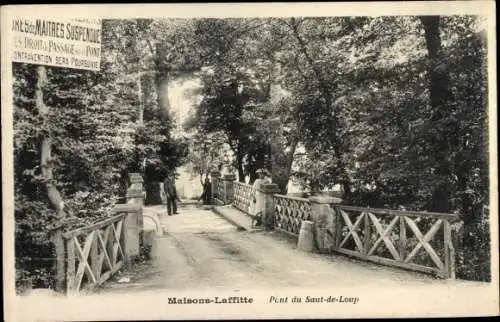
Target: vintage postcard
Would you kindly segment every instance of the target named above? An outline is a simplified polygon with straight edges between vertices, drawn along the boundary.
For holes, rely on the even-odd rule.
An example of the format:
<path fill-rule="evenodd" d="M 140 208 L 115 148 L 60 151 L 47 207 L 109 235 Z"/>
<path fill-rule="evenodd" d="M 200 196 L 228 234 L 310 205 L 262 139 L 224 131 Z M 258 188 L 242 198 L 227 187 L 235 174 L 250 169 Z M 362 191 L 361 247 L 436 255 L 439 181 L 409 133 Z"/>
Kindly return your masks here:
<path fill-rule="evenodd" d="M 7 6 L 1 7 L 2 107 L 2 189 L 5 321 L 77 321 L 136 320 L 431 317 L 493 316 L 499 314 L 496 45 L 494 1 L 414 1 L 404 2 L 55 5 Z"/>

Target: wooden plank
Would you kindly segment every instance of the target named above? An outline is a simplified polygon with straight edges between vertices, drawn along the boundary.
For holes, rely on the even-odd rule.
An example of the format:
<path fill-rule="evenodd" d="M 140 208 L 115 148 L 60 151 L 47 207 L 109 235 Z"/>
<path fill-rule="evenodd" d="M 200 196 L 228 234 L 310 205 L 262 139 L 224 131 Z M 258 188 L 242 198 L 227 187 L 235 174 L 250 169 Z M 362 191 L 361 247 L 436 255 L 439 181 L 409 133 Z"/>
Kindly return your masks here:
<path fill-rule="evenodd" d="M 106 281 L 115 274 L 118 270 L 122 268 L 123 264 L 123 261 L 119 261 L 112 270 L 105 272 L 107 273 L 102 274 L 98 282 L 99 285 L 105 282 Z"/>
<path fill-rule="evenodd" d="M 363 250 L 364 254 L 368 254 L 369 252 L 371 237 L 371 229 L 370 218 L 365 213 L 364 224 L 364 248 Z"/>
<path fill-rule="evenodd" d="M 399 216 L 400 228 L 400 243 L 399 247 L 400 247 L 399 251 L 400 257 L 403 261 L 404 260 L 406 255 L 407 239 L 406 232 L 406 226 L 404 216 Z"/>
<path fill-rule="evenodd" d="M 450 259 L 450 277 L 451 279 L 455 279 L 456 278 L 456 274 L 455 257 L 455 250 L 452 242 L 450 240 L 449 246 L 448 244 L 449 249 Z"/>
<path fill-rule="evenodd" d="M 118 221 L 115 231 L 115 238 L 117 245 L 117 251 L 119 250 L 122 257 L 123 260 L 125 257 L 124 251 L 122 245 L 122 241 L 121 236 L 125 234 L 123 231 L 125 227 L 123 226 L 124 221 L 123 220 L 119 222 Z M 116 257 L 115 260 L 116 262 Z"/>
<path fill-rule="evenodd" d="M 406 263 L 376 256 L 365 256 L 356 252 L 345 249 L 334 249 L 334 251 L 342 254 L 379 264 L 399 268 L 430 274 L 434 274 L 439 273 L 439 269 L 411 263 Z"/>
<path fill-rule="evenodd" d="M 438 219 L 426 234 L 427 235 L 423 236 L 418 227 L 413 220 L 408 217 L 404 217 L 408 225 L 414 233 L 417 238 L 419 242 L 416 246 L 410 253 L 404 262 L 407 263 L 412 259 L 421 247 L 424 247 L 427 252 L 430 256 L 433 261 L 440 270 L 443 270 L 444 265 L 437 255 L 432 247 L 428 242 L 432 239 L 439 229 L 443 220 Z"/>
<path fill-rule="evenodd" d="M 118 204 L 110 211 L 113 213 L 133 213 L 138 212 L 140 211 L 142 207 L 141 204 L 135 203 L 130 203 L 126 204 Z"/>
<path fill-rule="evenodd" d="M 109 234 L 109 229 L 106 229 L 104 232 L 105 236 L 104 240 L 99 232 L 99 234 L 97 234 L 99 244 L 100 244 L 102 252 L 100 257 L 102 258 L 101 261 L 105 261 L 107 265 L 108 269 L 112 269 L 113 265 L 112 266 L 111 261 L 108 254 L 108 251 L 105 240 L 106 241 L 107 241 Z M 102 270 L 102 266 L 101 264 L 101 268 Z"/>
<path fill-rule="evenodd" d="M 350 235 L 351 236 L 352 236 L 359 251 L 363 253 L 363 244 L 359 236 L 356 231 L 358 228 L 365 215 L 364 213 L 361 213 L 354 224 L 354 226 L 352 223 L 347 213 L 341 211 L 341 213 L 348 227 L 349 231 L 348 233 L 342 242 L 341 242 L 339 247 L 342 247 L 348 239 Z"/>
<path fill-rule="evenodd" d="M 101 265 L 99 265 L 99 256 L 98 252 L 99 246 L 98 236 L 99 234 L 99 230 L 95 230 L 97 231 L 94 231 L 94 239 L 91 246 L 90 253 L 91 269 L 94 275 L 96 280 L 99 278 L 101 270 Z"/>
<path fill-rule="evenodd" d="M 113 228 L 115 236 L 115 240 L 119 242 L 122 233 L 122 229 L 123 221 L 120 221 L 116 223 L 116 226 L 113 225 Z"/>
<path fill-rule="evenodd" d="M 75 273 L 76 269 L 75 264 L 75 255 L 74 238 L 72 238 L 66 241 L 67 261 L 66 281 L 66 285 L 67 293 L 72 295 L 75 291 Z"/>
<path fill-rule="evenodd" d="M 296 201 L 308 203 L 310 202 L 309 199 L 305 198 L 296 197 L 283 195 L 279 194 L 274 194 L 273 197 L 278 199 L 282 199 Z"/>
<path fill-rule="evenodd" d="M 113 237 L 109 239 L 111 242 L 110 252 L 111 254 L 111 260 L 112 266 L 113 268 L 116 263 L 117 257 L 117 244 L 119 244 L 119 240 L 117 243 L 116 240 L 116 233 L 114 224 L 111 224 L 110 227 L 110 235 Z"/>
<path fill-rule="evenodd" d="M 335 239 L 334 243 L 333 248 L 337 248 L 341 245 L 340 244 L 342 236 L 342 226 L 343 228 L 342 221 L 342 217 L 339 209 L 334 209 L 335 217 Z"/>
<path fill-rule="evenodd" d="M 106 251 L 110 260 L 110 269 L 112 268 L 114 264 L 111 258 L 110 254 L 112 254 L 113 246 L 113 239 L 112 234 L 113 234 L 112 230 L 113 224 L 109 224 L 105 229 L 103 239 L 106 245 Z"/>
<path fill-rule="evenodd" d="M 342 205 L 334 205 L 334 207 L 344 210 L 348 211 L 365 212 L 370 212 L 379 215 L 402 216 L 419 217 L 440 218 L 452 220 L 457 220 L 458 216 L 453 214 L 432 212 L 405 211 L 376 208 L 361 207 Z"/>
<path fill-rule="evenodd" d="M 370 256 L 376 248 L 377 248 L 381 241 L 385 241 L 384 242 L 391 254 L 395 260 L 400 260 L 399 254 L 392 242 L 387 236 L 393 229 L 398 221 L 398 217 L 394 217 L 393 219 L 385 230 L 383 228 L 380 224 L 377 219 L 374 215 L 370 213 L 369 216 L 379 235 L 379 237 L 373 246 L 369 253 Z"/>
<path fill-rule="evenodd" d="M 63 237 L 66 239 L 69 239 L 75 236 L 76 236 L 88 233 L 97 229 L 103 228 L 104 227 L 111 223 L 115 222 L 119 220 L 126 215 L 124 214 L 120 214 L 113 217 L 85 227 L 80 228 L 70 231 L 63 233 Z"/>
<path fill-rule="evenodd" d="M 443 223 L 443 232 L 444 254 L 444 277 L 446 278 L 450 278 L 451 276 L 451 270 L 450 251 L 449 246 L 451 242 L 451 230 L 449 222 L 446 219 Z"/>
<path fill-rule="evenodd" d="M 90 253 L 90 249 L 94 241 L 94 232 L 91 232 L 87 237 L 84 244 L 84 249 L 82 250 L 76 238 L 74 236 L 76 253 L 80 256 L 80 262 L 78 268 L 75 279 L 76 283 L 75 287 L 76 291 L 80 291 L 81 281 L 82 283 L 84 272 L 89 278 L 89 283 L 95 283 L 96 279 L 89 264 L 87 260 Z"/>
<path fill-rule="evenodd" d="M 65 292 L 66 268 L 66 259 L 65 244 L 64 240 L 62 236 L 62 229 L 57 229 L 59 230 L 54 231 L 52 235 L 52 243 L 54 244 L 56 255 L 56 276 L 55 278 L 56 282 L 55 287 L 56 291 L 61 292 Z"/>
<path fill-rule="evenodd" d="M 96 276 L 97 279 L 99 280 L 100 277 L 103 273 L 104 272 L 110 269 L 109 267 L 104 268 L 104 259 L 105 253 L 103 252 L 102 251 L 99 255 L 98 261 L 99 269 L 99 277 Z"/>

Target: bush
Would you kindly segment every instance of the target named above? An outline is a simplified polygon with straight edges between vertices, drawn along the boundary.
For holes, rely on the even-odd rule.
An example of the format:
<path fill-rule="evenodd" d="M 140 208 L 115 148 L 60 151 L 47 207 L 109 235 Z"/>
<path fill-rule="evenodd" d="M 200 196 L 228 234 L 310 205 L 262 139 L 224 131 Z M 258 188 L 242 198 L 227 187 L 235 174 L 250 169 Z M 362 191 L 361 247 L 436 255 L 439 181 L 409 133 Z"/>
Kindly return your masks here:
<path fill-rule="evenodd" d="M 457 277 L 462 279 L 478 281 L 491 282 L 491 268 L 490 266 L 491 260 L 490 231 L 489 218 L 484 218 L 483 220 L 472 225 L 465 234 L 464 239 L 463 247 L 456 252 L 456 269 Z"/>

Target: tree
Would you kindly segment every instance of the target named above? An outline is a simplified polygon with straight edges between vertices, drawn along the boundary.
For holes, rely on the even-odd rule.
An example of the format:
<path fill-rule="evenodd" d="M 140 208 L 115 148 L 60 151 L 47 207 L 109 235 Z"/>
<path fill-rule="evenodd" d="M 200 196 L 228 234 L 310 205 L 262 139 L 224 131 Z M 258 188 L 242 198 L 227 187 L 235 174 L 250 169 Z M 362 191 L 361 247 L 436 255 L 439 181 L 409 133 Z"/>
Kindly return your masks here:
<path fill-rule="evenodd" d="M 218 170 L 221 165 L 224 158 L 223 152 L 225 139 L 221 133 L 206 133 L 196 132 L 190 140 L 189 152 L 187 156 L 187 161 L 191 168 L 192 173 L 196 174 L 199 178 L 201 187 L 204 185 L 204 177 L 207 179 L 211 171 Z"/>

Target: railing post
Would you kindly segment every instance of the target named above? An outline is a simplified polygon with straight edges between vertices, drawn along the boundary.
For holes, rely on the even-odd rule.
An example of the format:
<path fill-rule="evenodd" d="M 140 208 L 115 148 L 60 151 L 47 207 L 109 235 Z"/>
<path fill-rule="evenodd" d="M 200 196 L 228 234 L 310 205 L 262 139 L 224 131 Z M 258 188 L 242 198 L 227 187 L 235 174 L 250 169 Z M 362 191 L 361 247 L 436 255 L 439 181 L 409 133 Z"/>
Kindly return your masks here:
<path fill-rule="evenodd" d="M 219 197 L 221 196 L 217 196 L 218 190 L 218 181 L 220 180 L 221 174 L 219 171 L 213 171 L 210 173 L 211 179 L 212 191 L 212 195 L 211 197 L 213 206 L 214 205 L 216 205 L 216 200 L 218 197 L 221 198 Z"/>
<path fill-rule="evenodd" d="M 74 238 L 69 238 L 71 239 L 66 240 L 67 261 L 66 280 L 66 286 L 67 294 L 72 295 L 70 294 L 74 294 L 78 290 L 75 290 L 75 278 L 76 270 L 75 255 L 75 251 Z"/>
<path fill-rule="evenodd" d="M 364 237 L 363 241 L 364 247 L 363 251 L 365 255 L 368 255 L 370 249 L 371 233 L 371 224 L 370 219 L 369 212 L 364 212 L 364 230 L 363 228 Z"/>
<path fill-rule="evenodd" d="M 402 261 L 404 261 L 406 257 L 407 239 L 405 218 L 402 214 L 401 216 L 399 216 L 400 231 L 399 242 L 399 254 Z"/>
<path fill-rule="evenodd" d="M 225 205 L 233 203 L 234 198 L 234 181 L 237 177 L 233 174 L 226 174 L 222 177 L 224 189 L 224 195 L 223 200 Z"/>
<path fill-rule="evenodd" d="M 259 191 L 263 194 L 257 194 L 257 198 L 263 198 L 263 205 L 262 210 L 263 208 L 262 219 L 262 225 L 265 229 L 272 230 L 274 227 L 274 195 L 280 191 L 277 184 L 271 183 L 264 183 L 260 185 Z"/>
<path fill-rule="evenodd" d="M 311 206 L 311 219 L 314 223 L 314 232 L 317 249 L 321 252 L 328 252 L 332 250 L 335 240 L 336 213 L 331 205 L 332 204 L 341 203 L 341 199 L 328 196 L 315 196 L 309 198 Z"/>
<path fill-rule="evenodd" d="M 444 240 L 444 259 L 445 271 L 444 278 L 455 279 L 455 257 L 452 239 L 452 232 L 449 220 L 444 220 L 443 224 Z"/>
<path fill-rule="evenodd" d="M 143 244 L 142 237 L 143 222 L 142 213 L 142 207 L 144 204 L 144 199 L 143 180 L 139 173 L 132 173 L 129 175 L 130 185 L 126 196 L 127 204 L 135 204 L 140 206 L 140 210 L 128 213 L 125 218 L 123 225 L 125 225 L 124 233 L 125 259 L 125 264 L 127 268 L 130 268 L 132 261 L 140 254 L 140 245 Z"/>
<path fill-rule="evenodd" d="M 51 238 L 55 248 L 56 256 L 56 269 L 55 286 L 55 290 L 59 292 L 65 292 L 66 284 L 66 258 L 65 245 L 64 240 L 62 236 L 62 228 L 58 228 L 52 232 Z"/>
<path fill-rule="evenodd" d="M 96 231 L 94 235 L 90 252 L 89 256 L 91 261 L 91 269 L 98 283 L 98 282 L 100 278 L 101 269 L 99 266 L 98 244 L 99 243 L 98 238 L 98 231 Z"/>
<path fill-rule="evenodd" d="M 136 173 L 131 173 L 129 174 L 130 186 L 127 191 L 127 203 L 132 203 L 130 202 L 141 204 L 141 206 L 144 205 L 144 194 L 143 179 L 140 174 Z"/>

